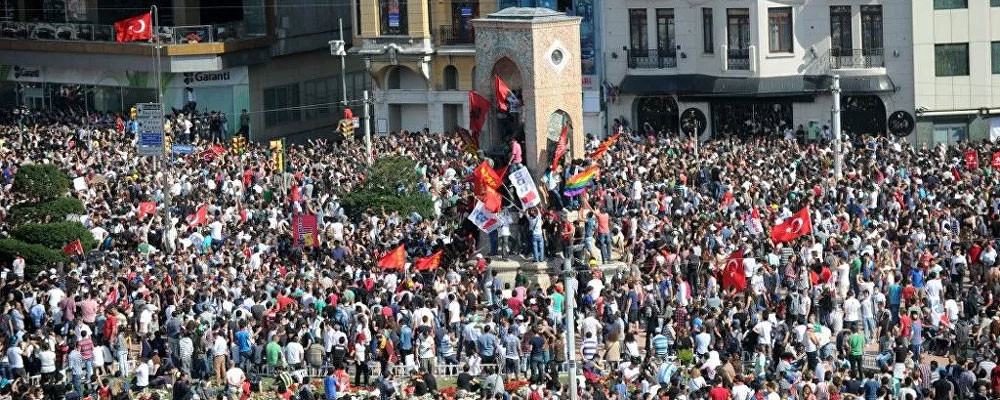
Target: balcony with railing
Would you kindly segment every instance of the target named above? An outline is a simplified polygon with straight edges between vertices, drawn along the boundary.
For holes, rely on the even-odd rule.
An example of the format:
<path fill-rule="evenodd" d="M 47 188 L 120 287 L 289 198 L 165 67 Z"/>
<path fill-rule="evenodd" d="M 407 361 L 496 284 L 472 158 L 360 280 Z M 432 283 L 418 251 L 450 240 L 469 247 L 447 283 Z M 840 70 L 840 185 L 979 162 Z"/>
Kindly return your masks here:
<path fill-rule="evenodd" d="M 750 48 L 730 48 L 726 50 L 727 59 L 726 64 L 727 70 L 739 70 L 750 71 Z"/>
<path fill-rule="evenodd" d="M 475 41 L 475 30 L 471 27 L 466 27 L 450 25 L 441 25 L 439 31 L 438 43 L 443 46 L 452 45 L 472 45 Z"/>
<path fill-rule="evenodd" d="M 0 21 L 0 40 L 6 39 L 15 40 L 42 40 L 72 42 L 115 42 L 116 35 L 113 25 L 65 23 Z M 156 37 L 164 44 L 218 43 L 238 40 L 258 38 L 265 36 L 263 32 L 249 32 L 242 20 L 222 24 L 183 26 L 158 26 L 156 32 Z M 138 40 L 136 44 L 147 43 Z"/>
<path fill-rule="evenodd" d="M 833 48 L 828 52 L 829 65 L 831 69 L 861 69 L 884 68 L 884 49 L 880 48 L 864 49 L 855 49 Z"/>
<path fill-rule="evenodd" d="M 628 67 L 632 69 L 647 69 L 670 68 L 677 68 L 676 52 L 671 50 L 647 49 L 648 50 L 636 49 L 631 49 L 628 53 Z"/>

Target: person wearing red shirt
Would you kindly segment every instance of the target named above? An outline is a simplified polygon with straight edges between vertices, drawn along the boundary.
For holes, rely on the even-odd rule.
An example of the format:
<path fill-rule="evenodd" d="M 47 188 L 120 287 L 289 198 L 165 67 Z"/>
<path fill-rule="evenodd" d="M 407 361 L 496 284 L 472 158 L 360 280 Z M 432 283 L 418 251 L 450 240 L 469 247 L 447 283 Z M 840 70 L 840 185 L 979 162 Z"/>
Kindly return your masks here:
<path fill-rule="evenodd" d="M 714 400 L 730 400 L 732 396 L 730 390 L 727 388 L 723 387 L 721 378 L 716 383 L 716 384 L 709 392 L 709 399 Z"/>

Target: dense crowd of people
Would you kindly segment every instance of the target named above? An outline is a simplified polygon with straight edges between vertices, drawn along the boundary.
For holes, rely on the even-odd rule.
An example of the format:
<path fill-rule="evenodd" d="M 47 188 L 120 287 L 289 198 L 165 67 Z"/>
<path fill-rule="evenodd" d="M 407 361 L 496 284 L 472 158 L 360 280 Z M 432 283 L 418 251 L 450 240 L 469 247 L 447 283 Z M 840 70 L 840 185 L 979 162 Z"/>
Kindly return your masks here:
<path fill-rule="evenodd" d="M 363 183 L 367 173 L 363 146 L 319 140 L 287 147 L 284 172 L 272 165 L 266 144 L 247 143 L 245 152 L 228 151 L 212 158 L 172 156 L 168 167 L 136 155 L 130 124 L 119 130 L 115 115 L 70 116 L 36 111 L 19 125 L 11 114 L 0 114 L 0 219 L 25 197 L 11 190 L 19 165 L 54 163 L 72 178 L 101 176 L 100 183 L 72 193 L 86 205 L 86 215 L 71 216 L 91 230 L 99 246 L 63 265 L 38 271 L 17 258 L 2 273 L 0 395 L 31 399 L 122 399 L 166 393 L 175 400 L 218 398 L 475 398 L 541 400 L 570 398 L 568 380 L 575 380 L 580 399 L 904 399 L 985 399 L 1000 396 L 997 240 L 1000 236 L 1000 180 L 990 161 L 1000 146 L 988 142 L 916 147 L 888 137 L 859 138 L 845 146 L 843 179 L 834 176 L 832 146 L 823 141 L 729 138 L 701 143 L 627 131 L 596 160 L 575 153 L 537 179 L 546 202 L 530 210 L 504 203 L 505 226 L 484 236 L 466 218 L 477 203 L 469 176 L 487 155 L 467 152 L 461 136 L 418 133 L 375 138 L 375 157 L 402 156 L 416 161 L 417 190 L 432 198 L 432 215 L 403 214 L 374 207 L 349 219 L 339 199 Z M 445 259 L 436 270 L 390 270 L 377 266 L 380 257 L 403 243 L 410 261 L 442 251 Z M 319 247 L 293 246 L 291 219 L 297 213 L 317 216 Z M 778 244 L 768 233 L 804 209 L 811 221 L 809 233 Z M 565 196 L 565 181 L 596 163 L 601 170 L 582 195 Z M 548 261 L 552 285 L 538 285 L 531 258 Z M 171 129 L 203 149 L 220 138 Z M 565 287 L 558 276 L 567 256 L 576 273 Z M 185 218 L 207 204 L 206 221 L 194 227 Z M 143 202 L 155 202 L 162 212 L 140 216 Z M 568 359 L 580 360 L 580 375 L 566 375 Z M 740 267 L 741 285 L 726 274 L 734 260 Z M 521 156 L 518 148 L 514 157 L 489 160 L 497 169 Z M 982 160 L 977 167 L 963 159 L 970 149 Z M 574 309 L 576 326 L 567 326 L 566 310 Z M 499 266 L 521 263 L 508 277 Z M 187 126 L 180 110 L 170 124 Z M 588 152 L 605 139 L 588 137 Z M 575 346 L 569 347 L 567 330 L 575 332 Z"/>

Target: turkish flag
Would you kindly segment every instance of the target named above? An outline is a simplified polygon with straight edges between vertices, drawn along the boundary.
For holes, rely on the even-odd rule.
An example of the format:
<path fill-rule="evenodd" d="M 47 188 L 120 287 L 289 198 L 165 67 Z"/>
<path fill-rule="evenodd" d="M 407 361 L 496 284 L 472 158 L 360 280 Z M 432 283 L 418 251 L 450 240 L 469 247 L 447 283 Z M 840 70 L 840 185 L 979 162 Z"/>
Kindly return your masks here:
<path fill-rule="evenodd" d="M 998 151 L 993 154 L 992 159 L 992 165 L 993 169 L 1000 169 L 1000 151 Z"/>
<path fill-rule="evenodd" d="M 149 202 L 141 202 L 138 208 L 137 215 L 140 220 L 143 219 L 147 215 L 152 215 L 156 213 L 156 203 L 151 201 Z"/>
<path fill-rule="evenodd" d="M 402 271 L 406 262 L 406 254 L 404 245 L 400 245 L 392 250 L 380 259 L 378 263 L 378 266 L 384 269 L 396 269 Z"/>
<path fill-rule="evenodd" d="M 116 118 L 116 130 L 119 132 L 125 132 L 125 125 L 123 119 L 119 116 L 117 117 Z"/>
<path fill-rule="evenodd" d="M 419 258 L 417 259 L 414 265 L 414 269 L 418 271 L 429 270 L 435 270 L 439 267 L 443 252 L 441 249 L 436 252 L 429 257 Z"/>
<path fill-rule="evenodd" d="M 195 213 L 187 216 L 186 219 L 190 227 L 196 227 L 203 224 L 207 221 L 207 204 L 201 204 L 197 209 Z"/>
<path fill-rule="evenodd" d="M 78 239 L 68 244 L 62 248 L 62 252 L 67 256 L 82 255 L 84 254 L 84 249 L 81 241 Z"/>
<path fill-rule="evenodd" d="M 500 77 L 494 74 L 494 91 L 499 109 L 504 112 L 508 112 L 509 108 L 507 101 L 507 97 L 510 95 L 510 90 Z"/>
<path fill-rule="evenodd" d="M 469 95 L 469 129 L 474 134 L 478 134 L 482 129 L 491 107 L 487 99 L 474 91 L 469 90 Z"/>
<path fill-rule="evenodd" d="M 568 130 L 569 126 L 568 122 L 564 124 L 561 132 L 560 137 L 555 150 L 551 168 L 551 171 L 555 171 L 560 162 L 561 159 L 565 154 L 567 150 L 568 134 Z"/>
<path fill-rule="evenodd" d="M 723 269 L 722 284 L 723 290 L 730 290 L 732 287 L 742 291 L 746 289 L 746 278 L 744 264 L 743 250 L 737 250 L 730 254 L 727 260 L 725 268 Z"/>
<path fill-rule="evenodd" d="M 786 242 L 791 241 L 811 232 L 811 221 L 808 207 L 802 209 L 791 217 L 785 220 L 781 223 L 774 226 L 771 231 L 771 239 L 776 243 Z"/>
<path fill-rule="evenodd" d="M 117 42 L 129 42 L 137 40 L 152 39 L 152 20 L 151 13 L 148 12 L 143 14 L 115 22 L 114 27 L 116 39 Z"/>

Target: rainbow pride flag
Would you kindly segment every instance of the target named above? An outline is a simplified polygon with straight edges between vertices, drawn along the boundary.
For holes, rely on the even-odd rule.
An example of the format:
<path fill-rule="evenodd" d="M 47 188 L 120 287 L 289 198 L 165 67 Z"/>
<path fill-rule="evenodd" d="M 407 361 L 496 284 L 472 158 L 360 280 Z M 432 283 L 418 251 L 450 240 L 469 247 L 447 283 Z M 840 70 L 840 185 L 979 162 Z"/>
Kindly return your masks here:
<path fill-rule="evenodd" d="M 570 197 L 576 196 L 584 192 L 586 188 L 592 181 L 599 169 L 599 165 L 593 165 L 569 178 L 566 182 L 564 190 L 564 195 Z"/>

